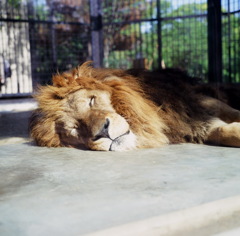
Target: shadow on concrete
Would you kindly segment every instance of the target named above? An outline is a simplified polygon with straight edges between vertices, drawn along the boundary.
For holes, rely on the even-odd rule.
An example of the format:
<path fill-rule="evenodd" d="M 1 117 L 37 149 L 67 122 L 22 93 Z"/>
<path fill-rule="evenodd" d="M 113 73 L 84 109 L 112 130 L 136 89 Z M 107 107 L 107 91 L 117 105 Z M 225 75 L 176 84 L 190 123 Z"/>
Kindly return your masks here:
<path fill-rule="evenodd" d="M 28 130 L 28 124 L 30 116 L 32 111 L 24 111 L 22 112 L 4 112 L 0 113 L 0 138 L 19 137 L 27 138 L 29 137 Z"/>

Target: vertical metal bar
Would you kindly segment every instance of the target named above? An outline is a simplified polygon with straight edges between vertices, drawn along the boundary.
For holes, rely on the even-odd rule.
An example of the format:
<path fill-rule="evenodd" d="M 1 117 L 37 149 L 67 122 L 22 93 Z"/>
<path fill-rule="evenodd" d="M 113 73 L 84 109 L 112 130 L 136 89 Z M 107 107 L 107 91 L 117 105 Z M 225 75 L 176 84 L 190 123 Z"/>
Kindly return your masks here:
<path fill-rule="evenodd" d="M 240 59 L 239 55 L 240 49 L 240 36 L 238 32 L 238 35 L 236 31 L 235 30 L 234 37 L 234 72 L 233 70 L 234 81 L 235 83 L 240 82 Z M 236 28 L 239 27 L 240 17 L 240 12 L 235 12 L 237 13 L 233 13 L 234 19 L 234 29 L 238 29 Z M 236 1 L 235 9 L 240 10 L 240 4 L 238 1 L 238 7 Z"/>
<path fill-rule="evenodd" d="M 19 23 L 12 23 L 13 35 L 13 42 L 14 54 L 17 55 L 18 51 L 16 42 L 20 42 L 19 41 L 17 38 L 17 26 L 19 26 Z M 15 84 L 12 83 L 12 89 L 11 93 L 20 93 L 20 77 L 18 72 L 19 68 L 18 66 L 16 68 L 16 79 L 17 87 Z M 11 59 L 16 65 L 18 65 L 18 56 L 17 58 L 15 55 L 14 60 L 12 57 Z M 16 90 L 15 91 L 15 86 L 16 86 Z M 18 30 L 19 32 L 19 29 Z"/>
<path fill-rule="evenodd" d="M 157 31 L 158 39 L 157 37 L 158 41 L 158 68 L 161 69 L 162 67 L 162 37 L 161 30 L 162 32 L 161 27 L 161 5 L 160 0 L 156 0 L 157 2 Z"/>
<path fill-rule="evenodd" d="M 94 62 L 95 67 L 101 67 L 103 64 L 103 56 L 104 56 L 103 52 L 103 48 L 104 44 L 103 43 L 102 26 L 102 22 L 101 5 L 101 0 L 90 0 L 90 9 L 91 23 L 91 27 L 92 47 L 92 58 Z"/>
<path fill-rule="evenodd" d="M 33 88 L 37 86 L 37 84 L 41 81 L 38 81 L 37 68 L 37 57 L 36 52 L 37 54 L 37 48 L 36 43 L 34 38 L 36 30 L 36 26 L 35 23 L 30 21 L 29 24 L 29 36 L 30 54 L 31 68 L 31 72 L 32 84 Z M 28 15 L 28 19 L 32 20 L 34 16 L 34 9 L 33 2 L 29 1 L 28 0 L 27 7 Z"/>
<path fill-rule="evenodd" d="M 50 2 L 50 18 L 51 22 L 50 27 L 50 37 L 51 41 L 52 57 L 52 65 L 54 72 L 57 68 L 57 57 L 56 40 L 55 27 L 53 23 L 54 19 L 55 9 L 53 5 L 53 2 Z"/>
<path fill-rule="evenodd" d="M 139 43 L 140 41 L 139 46 L 139 54 L 142 59 L 144 58 L 143 51 L 143 37 L 142 39 L 143 35 L 143 32 L 142 34 L 141 27 L 142 23 L 140 22 L 138 23 L 139 37 Z"/>
<path fill-rule="evenodd" d="M 231 24 L 230 9 L 230 1 L 228 0 L 227 7 L 227 11 L 228 27 L 227 26 L 228 34 L 228 78 L 229 82 L 232 82 L 232 72 L 231 57 Z"/>
<path fill-rule="evenodd" d="M 222 43 L 221 22 L 221 0 L 208 0 L 208 13 L 207 17 L 208 21 L 208 70 L 209 70 L 208 74 L 208 78 L 209 82 L 222 82 Z"/>

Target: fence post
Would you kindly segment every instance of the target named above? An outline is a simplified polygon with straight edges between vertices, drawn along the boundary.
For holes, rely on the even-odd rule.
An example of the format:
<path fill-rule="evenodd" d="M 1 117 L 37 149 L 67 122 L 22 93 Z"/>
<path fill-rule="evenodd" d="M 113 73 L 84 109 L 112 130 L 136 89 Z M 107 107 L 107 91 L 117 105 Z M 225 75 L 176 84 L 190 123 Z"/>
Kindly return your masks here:
<path fill-rule="evenodd" d="M 27 11 L 29 22 L 29 35 L 30 55 L 31 71 L 32 85 L 34 89 L 38 84 L 42 83 L 41 82 L 37 72 L 37 63 L 36 65 L 37 57 L 36 53 L 37 55 L 36 43 L 34 37 L 36 30 L 35 24 L 32 20 L 34 16 L 34 9 L 33 2 L 29 1 L 27 3 Z"/>
<path fill-rule="evenodd" d="M 209 82 L 217 82 L 221 83 L 222 81 L 222 41 L 221 20 L 221 0 L 209 0 L 207 1 L 208 5 L 208 12 L 207 16 L 208 24 L 208 72 L 208 78 Z"/>
<path fill-rule="evenodd" d="M 103 44 L 102 25 L 101 5 L 101 0 L 90 0 L 90 4 L 91 30 L 91 34 L 92 40 L 91 38 L 92 48 L 92 59 L 94 62 L 95 67 L 99 67 L 103 66 Z"/>
<path fill-rule="evenodd" d="M 161 26 L 162 21 L 161 16 L 161 4 L 160 0 L 157 0 L 157 27 L 158 43 L 158 68 L 161 69 L 162 67 L 162 33 L 161 35 L 162 31 Z"/>

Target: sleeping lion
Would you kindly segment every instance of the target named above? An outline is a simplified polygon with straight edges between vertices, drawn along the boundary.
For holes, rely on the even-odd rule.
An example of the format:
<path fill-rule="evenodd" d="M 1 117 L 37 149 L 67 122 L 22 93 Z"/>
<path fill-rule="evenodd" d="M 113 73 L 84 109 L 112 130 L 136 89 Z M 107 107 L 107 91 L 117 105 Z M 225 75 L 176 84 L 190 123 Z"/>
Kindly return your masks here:
<path fill-rule="evenodd" d="M 30 119 L 30 133 L 37 145 L 51 147 L 72 147 L 83 149 L 110 151 L 120 151 L 160 147 L 167 144 L 186 143 L 208 143 L 236 147 L 240 147 L 240 111 L 229 106 L 230 99 L 223 93 L 222 99 L 214 97 L 202 86 L 182 72 L 174 69 L 161 70 L 157 72 L 130 70 L 126 71 L 115 69 L 99 69 L 91 67 L 91 62 L 87 62 L 71 71 L 53 76 L 53 85 L 39 87 L 35 96 L 39 106 L 33 113 Z"/>

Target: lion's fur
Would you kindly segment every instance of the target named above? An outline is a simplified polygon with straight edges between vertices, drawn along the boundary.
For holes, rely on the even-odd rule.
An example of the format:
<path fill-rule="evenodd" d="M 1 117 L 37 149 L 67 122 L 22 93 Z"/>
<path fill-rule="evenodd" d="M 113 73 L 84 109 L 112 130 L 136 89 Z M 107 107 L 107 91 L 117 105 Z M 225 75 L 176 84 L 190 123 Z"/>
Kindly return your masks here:
<path fill-rule="evenodd" d="M 168 70 L 156 72 L 140 71 L 131 70 L 127 71 L 111 69 L 97 69 L 90 66 L 88 62 L 81 66 L 71 71 L 53 76 L 53 85 L 43 86 L 39 87 L 35 96 L 40 107 L 32 114 L 30 126 L 31 135 L 38 145 L 51 147 L 68 146 L 68 141 L 65 141 L 72 136 L 65 131 L 64 126 L 65 118 L 67 111 L 63 109 L 69 95 L 82 89 L 86 89 L 87 91 L 96 90 L 105 91 L 110 94 L 111 99 L 111 103 L 115 111 L 127 121 L 133 133 L 138 137 L 137 148 L 158 147 L 168 143 L 180 143 L 184 142 L 201 143 L 205 142 L 209 131 L 209 127 L 215 115 L 211 110 L 203 106 L 201 102 L 204 96 L 196 91 L 196 86 L 189 77 L 180 71 Z M 68 117 L 77 116 L 77 114 L 68 114 Z"/>

